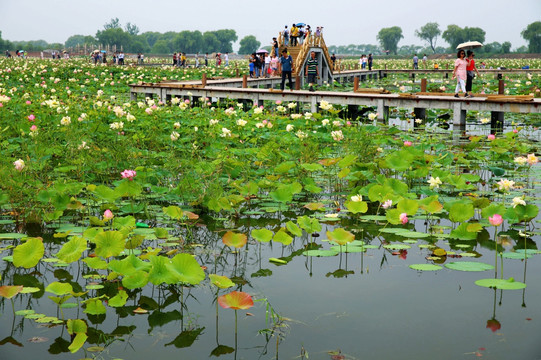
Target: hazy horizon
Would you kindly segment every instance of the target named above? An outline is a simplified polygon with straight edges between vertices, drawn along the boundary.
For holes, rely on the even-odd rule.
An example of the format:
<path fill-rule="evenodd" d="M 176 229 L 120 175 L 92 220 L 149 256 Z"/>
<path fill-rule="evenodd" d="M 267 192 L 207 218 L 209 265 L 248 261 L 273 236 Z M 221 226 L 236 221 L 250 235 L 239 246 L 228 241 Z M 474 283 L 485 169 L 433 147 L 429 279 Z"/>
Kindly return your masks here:
<path fill-rule="evenodd" d="M 424 0 L 412 0 L 408 2 L 397 0 L 380 0 L 377 7 L 351 0 L 337 1 L 331 8 L 326 1 L 312 0 L 309 7 L 304 3 L 289 3 L 285 11 L 279 3 L 277 9 L 268 9 L 267 3 L 254 7 L 252 1 L 243 0 L 232 2 L 211 0 L 185 5 L 178 2 L 159 0 L 152 2 L 137 0 L 122 3 L 99 0 L 91 2 L 76 0 L 18 0 L 0 0 L 0 29 L 3 39 L 11 41 L 44 40 L 49 43 L 64 43 L 72 35 L 94 35 L 113 18 L 119 18 L 122 27 L 129 22 L 138 26 L 141 33 L 149 31 L 165 32 L 169 31 L 198 30 L 202 32 L 223 29 L 234 29 L 239 39 L 234 45 L 234 51 L 238 50 L 238 43 L 244 36 L 254 35 L 263 46 L 270 44 L 270 39 L 286 26 L 295 22 L 303 22 L 315 27 L 324 25 L 324 35 L 327 45 L 378 44 L 376 35 L 384 27 L 400 26 L 404 36 L 397 46 L 427 44 L 415 36 L 415 30 L 429 22 L 437 22 L 442 32 L 452 23 L 462 27 L 479 27 L 486 32 L 485 43 L 510 41 L 513 49 L 528 44 L 519 34 L 530 23 L 541 20 L 541 0 L 524 0 L 517 6 L 510 7 L 504 0 L 481 0 L 474 3 L 465 3 L 463 9 L 458 11 L 448 4 Z M 436 46 L 448 47 L 447 43 L 439 36 Z M 381 9 L 397 9 L 391 13 L 384 13 Z"/>

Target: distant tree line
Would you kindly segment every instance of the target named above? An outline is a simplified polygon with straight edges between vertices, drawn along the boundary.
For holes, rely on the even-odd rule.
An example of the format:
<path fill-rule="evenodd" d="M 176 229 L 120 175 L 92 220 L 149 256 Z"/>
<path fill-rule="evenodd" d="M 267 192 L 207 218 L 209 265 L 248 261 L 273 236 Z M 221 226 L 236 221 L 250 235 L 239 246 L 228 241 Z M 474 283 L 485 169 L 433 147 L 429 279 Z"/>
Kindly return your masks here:
<path fill-rule="evenodd" d="M 104 25 L 102 30 L 98 30 L 95 36 L 87 35 L 71 35 L 64 44 L 50 44 L 43 40 L 12 42 L 2 39 L 0 30 L 0 49 L 13 51 L 19 49 L 30 51 L 49 49 L 73 48 L 77 46 L 90 48 L 102 46 L 108 46 L 134 53 L 140 52 L 145 53 L 166 54 L 178 51 L 189 53 L 233 52 L 232 45 L 238 38 L 235 30 L 229 29 L 202 32 L 198 31 L 164 32 L 147 32 L 141 33 L 137 25 L 128 22 L 123 29 L 118 18 L 114 18 Z M 426 46 L 412 45 L 397 46 L 403 37 L 402 29 L 397 26 L 381 29 L 377 35 L 378 45 L 369 44 L 329 46 L 329 52 L 349 55 L 364 54 L 387 54 L 406 55 L 414 53 L 441 53 L 454 52 L 458 44 L 468 41 L 479 41 L 485 45 L 476 52 L 487 55 L 510 53 L 512 44 L 506 41 L 502 43 L 496 42 L 484 44 L 486 32 L 482 29 L 477 27 L 460 27 L 451 23 L 442 33 L 437 22 L 429 22 L 415 31 L 415 35 L 426 43 Z M 528 46 L 522 46 L 512 51 L 516 53 L 541 53 L 541 21 L 537 21 L 530 24 L 521 32 L 521 36 L 528 42 Z M 240 40 L 239 54 L 248 54 L 257 50 L 261 43 L 251 34 Z M 450 45 L 448 48 L 436 45 L 440 37 Z"/>

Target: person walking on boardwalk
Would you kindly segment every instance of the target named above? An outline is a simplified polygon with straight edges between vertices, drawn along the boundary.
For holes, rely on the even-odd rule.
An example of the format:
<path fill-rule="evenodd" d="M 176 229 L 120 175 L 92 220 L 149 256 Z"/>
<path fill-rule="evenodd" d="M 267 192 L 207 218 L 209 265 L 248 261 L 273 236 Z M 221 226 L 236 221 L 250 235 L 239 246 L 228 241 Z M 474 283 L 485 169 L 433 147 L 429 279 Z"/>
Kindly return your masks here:
<path fill-rule="evenodd" d="M 307 79 L 309 86 L 309 91 L 315 91 L 313 85 L 317 83 L 317 78 L 315 77 L 319 77 L 318 59 L 317 61 L 316 56 L 316 55 L 314 51 L 313 50 L 310 54 L 310 58 L 307 62 L 307 65 L 305 71 L 305 75 L 309 79 Z"/>
<path fill-rule="evenodd" d="M 285 47 L 289 46 L 289 40 L 290 36 L 289 32 L 288 27 L 286 24 L 285 27 L 282 33 L 283 37 L 283 42 Z M 277 53 L 274 55 L 277 57 L 280 55 Z"/>
<path fill-rule="evenodd" d="M 298 45 L 298 42 L 299 28 L 294 24 L 293 23 L 290 31 L 291 45 L 293 47 Z"/>
<path fill-rule="evenodd" d="M 288 77 L 289 86 L 291 91 L 293 90 L 292 85 L 293 58 L 288 54 L 288 53 L 286 49 L 285 48 L 282 52 L 282 57 L 281 55 L 279 63 L 280 65 L 280 70 L 282 78 L 281 83 L 281 90 L 284 90 L 284 88 L 286 76 Z"/>
<path fill-rule="evenodd" d="M 418 54 L 414 54 L 413 59 L 413 69 L 416 70 L 418 69 L 418 63 L 419 59 L 417 55 Z"/>
<path fill-rule="evenodd" d="M 467 92 L 465 88 L 465 83 L 467 75 L 466 72 L 467 62 L 465 59 L 466 54 L 464 50 L 459 50 L 457 53 L 457 59 L 455 60 L 455 64 L 452 76 L 452 79 L 457 78 L 457 85 L 455 90 L 455 94 L 454 96 L 458 98 L 459 96 L 458 94 L 460 90 L 465 93 L 465 97 L 472 97 Z"/>
<path fill-rule="evenodd" d="M 371 53 L 369 53 L 368 58 L 368 68 L 370 72 L 372 69 L 373 62 L 373 58 Z"/>
<path fill-rule="evenodd" d="M 470 94 L 470 97 L 474 97 L 471 95 L 472 89 L 472 85 L 475 75 L 474 70 L 477 74 L 477 76 L 481 76 L 480 75 L 475 65 L 474 55 L 475 57 L 475 55 L 473 51 L 469 50 L 467 52 L 467 60 L 468 64 L 466 69 L 467 71 L 466 88 L 466 92 Z"/>

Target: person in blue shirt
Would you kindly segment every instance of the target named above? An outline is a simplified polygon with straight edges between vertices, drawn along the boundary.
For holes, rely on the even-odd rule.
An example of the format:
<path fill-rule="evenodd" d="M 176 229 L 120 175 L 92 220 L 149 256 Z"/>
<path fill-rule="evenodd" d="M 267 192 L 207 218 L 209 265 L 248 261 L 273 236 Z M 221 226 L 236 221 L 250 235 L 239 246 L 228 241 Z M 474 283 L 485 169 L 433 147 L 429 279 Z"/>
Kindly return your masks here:
<path fill-rule="evenodd" d="M 288 54 L 287 49 L 282 50 L 282 55 L 279 62 L 280 64 L 280 70 L 282 77 L 281 86 L 281 90 L 284 90 L 284 88 L 286 76 L 288 77 L 289 85 L 289 87 L 291 91 L 293 90 L 292 83 L 293 60 L 291 56 L 289 55 Z"/>

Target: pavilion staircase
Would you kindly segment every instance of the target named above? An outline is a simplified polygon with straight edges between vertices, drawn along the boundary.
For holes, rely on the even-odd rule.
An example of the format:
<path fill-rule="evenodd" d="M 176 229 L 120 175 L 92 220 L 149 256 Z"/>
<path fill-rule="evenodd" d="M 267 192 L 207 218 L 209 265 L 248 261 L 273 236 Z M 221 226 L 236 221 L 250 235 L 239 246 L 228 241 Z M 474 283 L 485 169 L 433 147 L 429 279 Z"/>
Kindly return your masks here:
<path fill-rule="evenodd" d="M 279 51 L 280 54 L 286 47 L 293 60 L 294 66 L 293 76 L 297 76 L 299 70 L 303 68 L 307 60 L 312 49 L 319 49 L 322 53 L 331 75 L 332 75 L 334 71 L 330 55 L 328 49 L 322 36 L 318 36 L 311 34 L 304 39 L 303 43 L 296 46 L 285 46 L 284 43 L 283 35 L 281 32 L 278 37 Z"/>

